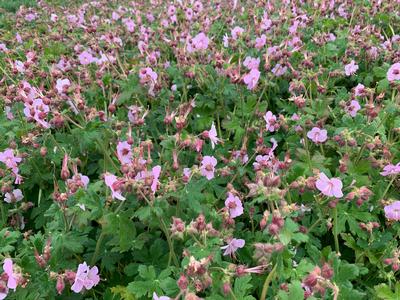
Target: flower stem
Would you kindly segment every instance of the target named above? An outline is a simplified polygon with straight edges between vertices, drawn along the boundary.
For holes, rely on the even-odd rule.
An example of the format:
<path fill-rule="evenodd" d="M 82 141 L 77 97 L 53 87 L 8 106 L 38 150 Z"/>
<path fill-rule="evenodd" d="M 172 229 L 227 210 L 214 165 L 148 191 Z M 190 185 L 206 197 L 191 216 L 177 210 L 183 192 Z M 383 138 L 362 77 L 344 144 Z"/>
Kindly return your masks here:
<path fill-rule="evenodd" d="M 101 231 L 101 232 L 97 241 L 94 254 L 93 255 L 91 261 L 91 265 L 94 265 L 96 263 L 98 254 L 99 254 L 101 244 L 104 239 L 105 235 L 104 231 Z"/>
<path fill-rule="evenodd" d="M 334 237 L 335 249 L 338 256 L 340 255 L 339 245 L 338 236 L 338 216 L 337 207 L 335 207 L 334 210 Z"/>
<path fill-rule="evenodd" d="M 179 268 L 179 264 L 177 258 L 175 254 L 171 237 L 169 233 L 169 231 L 163 219 L 162 218 L 158 218 L 159 220 L 161 230 L 164 232 L 165 236 L 166 236 L 170 251 L 169 255 L 168 266 L 170 265 L 171 261 L 172 260 L 173 260 L 175 265 Z M 145 200 L 149 206 L 153 209 L 154 209 L 154 205 L 153 204 L 139 188 L 138 190 L 141 195 Z"/>
<path fill-rule="evenodd" d="M 5 228 L 6 221 L 7 223 L 7 218 L 5 213 L 4 206 L 1 200 L 0 202 L 1 218 L 1 230 L 4 226 Z"/>
<path fill-rule="evenodd" d="M 277 266 L 276 264 L 274 267 L 268 275 L 264 282 L 262 292 L 260 298 L 260 300 L 265 300 L 268 291 L 269 285 L 274 277 L 276 272 Z"/>
<path fill-rule="evenodd" d="M 172 259 L 177 267 L 179 267 L 179 264 L 175 254 L 173 245 L 172 240 L 170 236 L 169 231 L 164 221 L 160 217 L 160 222 L 161 228 L 166 236 L 170 251 L 169 253 L 168 266 L 170 266 L 171 260 Z"/>
<path fill-rule="evenodd" d="M 381 199 L 384 199 L 391 186 L 396 178 L 394 175 L 393 177 L 387 186 L 384 192 L 381 197 Z"/>

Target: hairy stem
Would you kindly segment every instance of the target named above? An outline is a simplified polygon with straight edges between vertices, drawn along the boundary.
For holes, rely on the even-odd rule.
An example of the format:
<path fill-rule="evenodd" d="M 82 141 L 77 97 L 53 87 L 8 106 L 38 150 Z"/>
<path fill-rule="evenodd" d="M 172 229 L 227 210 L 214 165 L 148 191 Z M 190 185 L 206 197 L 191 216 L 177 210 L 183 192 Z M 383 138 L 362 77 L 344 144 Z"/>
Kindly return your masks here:
<path fill-rule="evenodd" d="M 276 264 L 274 267 L 268 275 L 264 282 L 262 292 L 260 298 L 260 300 L 265 300 L 268 291 L 269 285 L 274 277 L 276 272 L 277 266 Z"/>
<path fill-rule="evenodd" d="M 338 216 L 337 207 L 335 207 L 334 210 L 334 240 L 335 248 L 337 255 L 340 255 L 339 245 L 338 236 Z"/>

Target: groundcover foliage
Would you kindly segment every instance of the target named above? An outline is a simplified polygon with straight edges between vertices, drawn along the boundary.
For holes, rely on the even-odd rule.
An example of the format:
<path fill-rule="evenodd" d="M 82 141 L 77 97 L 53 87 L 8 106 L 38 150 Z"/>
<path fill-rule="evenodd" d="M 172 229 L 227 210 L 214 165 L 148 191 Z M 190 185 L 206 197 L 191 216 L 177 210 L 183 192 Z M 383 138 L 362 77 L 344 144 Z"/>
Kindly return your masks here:
<path fill-rule="evenodd" d="M 40 1 L 17 7 L 6 1 L 2 6 L 0 21 L 0 226 L 0 299 L 247 299 L 399 299 L 400 229 L 399 175 L 400 171 L 400 35 L 400 1 L 324 1 L 189 1 Z"/>

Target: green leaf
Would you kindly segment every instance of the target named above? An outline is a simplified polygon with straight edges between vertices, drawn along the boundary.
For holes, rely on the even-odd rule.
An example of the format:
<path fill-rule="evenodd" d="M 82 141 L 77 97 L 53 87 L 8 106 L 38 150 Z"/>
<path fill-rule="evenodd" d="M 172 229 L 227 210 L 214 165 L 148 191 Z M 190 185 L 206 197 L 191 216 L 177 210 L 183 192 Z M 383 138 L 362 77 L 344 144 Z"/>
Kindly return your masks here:
<path fill-rule="evenodd" d="M 152 281 L 134 281 L 136 282 L 132 282 L 127 286 L 127 290 L 131 293 L 138 297 L 141 297 L 146 295 L 150 297 L 152 296 L 153 292 L 155 292 L 157 288 L 156 284 Z"/>
<path fill-rule="evenodd" d="M 300 300 L 304 299 L 304 291 L 301 286 L 301 282 L 299 281 L 295 281 L 291 283 L 289 287 L 289 299 L 292 300 Z"/>
<path fill-rule="evenodd" d="M 252 285 L 250 284 L 251 278 L 251 276 L 249 275 L 247 276 L 236 278 L 234 285 L 234 293 L 237 299 L 253 299 L 253 297 L 250 298 L 245 296 L 251 294 L 250 291 L 252 289 Z"/>
<path fill-rule="evenodd" d="M 119 218 L 119 233 L 120 251 L 122 252 L 126 251 L 130 249 L 132 245 L 132 242 L 136 236 L 136 231 L 135 226 L 131 219 L 126 215 L 121 215 Z"/>
<path fill-rule="evenodd" d="M 155 270 L 153 266 L 150 266 L 140 265 L 138 269 L 140 277 L 144 279 L 151 280 L 152 280 L 156 279 L 156 275 Z"/>
<path fill-rule="evenodd" d="M 113 295 L 118 295 L 120 296 L 122 300 L 135 300 L 135 298 L 133 294 L 126 288 L 128 287 L 121 286 L 118 286 L 111 288 L 111 293 L 112 291 Z"/>
<path fill-rule="evenodd" d="M 399 300 L 400 298 L 399 287 L 399 283 L 396 284 L 396 292 L 393 292 L 387 285 L 382 283 L 383 284 L 378 285 L 374 287 L 378 299 L 387 300 Z"/>

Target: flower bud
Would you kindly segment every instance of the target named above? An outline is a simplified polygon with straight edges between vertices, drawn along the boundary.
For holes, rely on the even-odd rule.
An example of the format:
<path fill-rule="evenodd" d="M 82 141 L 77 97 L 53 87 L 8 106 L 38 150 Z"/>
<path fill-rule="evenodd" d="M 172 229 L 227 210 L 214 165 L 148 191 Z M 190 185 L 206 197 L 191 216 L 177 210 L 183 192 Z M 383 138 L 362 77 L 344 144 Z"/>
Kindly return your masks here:
<path fill-rule="evenodd" d="M 182 273 L 179 279 L 178 278 L 177 284 L 180 289 L 181 290 L 183 291 L 187 289 L 188 285 L 188 281 L 187 277 L 183 274 Z"/>
<path fill-rule="evenodd" d="M 61 295 L 65 287 L 65 285 L 64 280 L 62 276 L 59 276 L 57 280 L 56 287 L 56 289 L 59 295 Z"/>

